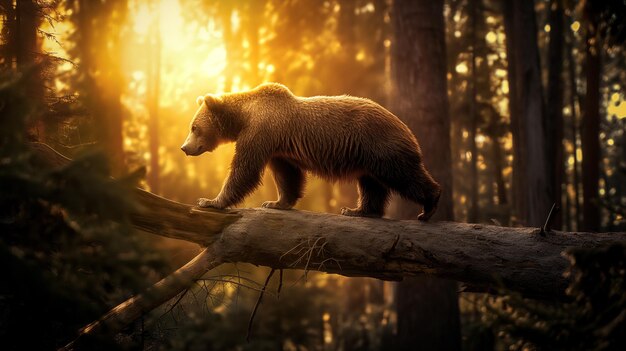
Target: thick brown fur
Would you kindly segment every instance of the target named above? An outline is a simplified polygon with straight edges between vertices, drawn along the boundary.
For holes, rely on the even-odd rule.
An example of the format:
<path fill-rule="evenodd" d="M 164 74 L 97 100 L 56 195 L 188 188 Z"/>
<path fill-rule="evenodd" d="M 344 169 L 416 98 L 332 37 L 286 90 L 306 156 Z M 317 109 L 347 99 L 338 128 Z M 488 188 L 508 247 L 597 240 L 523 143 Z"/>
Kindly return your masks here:
<path fill-rule="evenodd" d="M 269 166 L 273 173 L 279 195 L 278 200 L 265 202 L 262 207 L 291 209 L 302 195 L 307 171 L 329 180 L 357 180 L 360 197 L 357 209 L 342 209 L 343 215 L 382 217 L 391 191 L 424 206 L 424 210 L 419 218 L 427 221 L 435 212 L 441 189 L 424 167 L 419 145 L 408 127 L 389 111 L 371 100 L 349 96 L 296 97 L 284 85 L 268 83 L 246 92 L 217 95 L 208 95 L 198 101 L 201 105 L 192 122 L 192 131 L 182 148 L 188 155 L 198 155 L 206 151 L 211 151 L 221 143 L 236 142 L 236 151 L 229 174 L 219 195 L 214 199 L 200 199 L 198 205 L 202 207 L 224 208 L 238 204 L 259 185 L 265 167 Z"/>

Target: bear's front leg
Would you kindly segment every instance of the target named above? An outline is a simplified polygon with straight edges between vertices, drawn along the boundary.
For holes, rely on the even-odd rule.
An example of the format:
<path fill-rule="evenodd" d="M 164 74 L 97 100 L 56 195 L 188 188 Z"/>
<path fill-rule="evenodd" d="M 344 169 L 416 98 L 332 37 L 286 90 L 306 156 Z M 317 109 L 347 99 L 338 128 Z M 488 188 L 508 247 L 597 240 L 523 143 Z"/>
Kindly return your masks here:
<path fill-rule="evenodd" d="M 223 209 L 238 204 L 260 184 L 262 174 L 265 164 L 264 160 L 251 157 L 246 151 L 236 153 L 231 165 L 231 171 L 226 180 L 218 196 L 214 199 L 202 198 L 198 199 L 198 207 Z"/>

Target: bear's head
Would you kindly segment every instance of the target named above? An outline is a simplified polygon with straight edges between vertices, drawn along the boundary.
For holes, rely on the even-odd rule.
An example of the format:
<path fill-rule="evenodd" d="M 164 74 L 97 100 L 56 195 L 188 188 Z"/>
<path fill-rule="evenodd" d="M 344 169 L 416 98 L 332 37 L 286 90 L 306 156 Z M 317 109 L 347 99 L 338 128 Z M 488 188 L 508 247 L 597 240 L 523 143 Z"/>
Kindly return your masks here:
<path fill-rule="evenodd" d="M 207 95 L 198 97 L 196 101 L 199 107 L 192 120 L 190 126 L 190 131 L 185 141 L 180 149 L 188 156 L 197 156 L 205 152 L 211 152 L 222 143 L 227 141 L 221 124 L 219 120 L 221 118 L 223 102 L 219 96 L 209 94 Z"/>

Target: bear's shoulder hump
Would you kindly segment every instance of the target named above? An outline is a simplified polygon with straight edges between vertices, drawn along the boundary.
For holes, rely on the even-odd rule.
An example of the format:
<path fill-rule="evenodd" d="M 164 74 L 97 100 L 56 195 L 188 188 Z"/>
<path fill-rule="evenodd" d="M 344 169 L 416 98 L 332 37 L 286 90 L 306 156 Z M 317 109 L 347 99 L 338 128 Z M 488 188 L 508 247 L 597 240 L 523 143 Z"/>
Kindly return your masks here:
<path fill-rule="evenodd" d="M 292 92 L 285 86 L 281 84 L 277 83 L 264 83 L 260 85 L 255 89 L 260 93 L 274 95 L 293 96 Z"/>

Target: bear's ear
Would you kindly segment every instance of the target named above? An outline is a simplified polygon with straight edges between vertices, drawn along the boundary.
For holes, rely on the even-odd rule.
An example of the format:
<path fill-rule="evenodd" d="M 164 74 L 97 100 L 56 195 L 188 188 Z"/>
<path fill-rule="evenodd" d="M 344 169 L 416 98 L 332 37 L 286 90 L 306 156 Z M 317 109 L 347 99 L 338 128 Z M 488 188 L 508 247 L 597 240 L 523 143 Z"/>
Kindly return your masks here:
<path fill-rule="evenodd" d="M 204 102 L 206 103 L 207 107 L 212 108 L 217 106 L 221 104 L 222 101 L 220 97 L 215 95 L 209 94 L 208 94 L 204 96 Z"/>
<path fill-rule="evenodd" d="M 196 100 L 197 105 L 200 106 L 201 106 L 204 101 L 204 97 L 202 96 L 198 96 Z"/>

